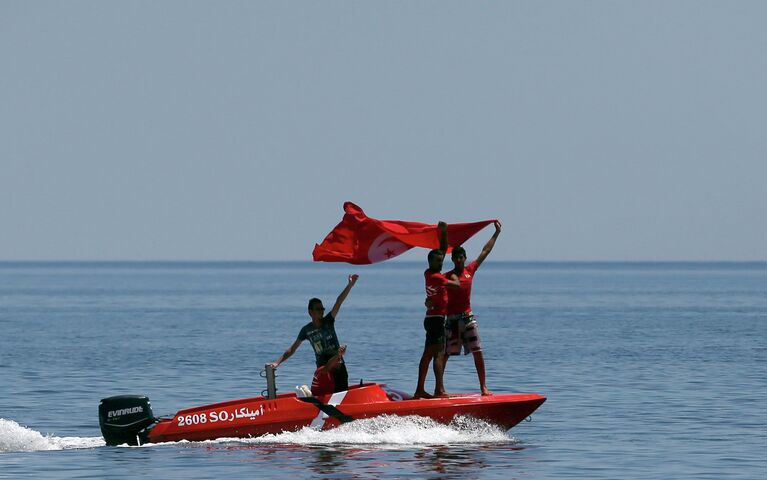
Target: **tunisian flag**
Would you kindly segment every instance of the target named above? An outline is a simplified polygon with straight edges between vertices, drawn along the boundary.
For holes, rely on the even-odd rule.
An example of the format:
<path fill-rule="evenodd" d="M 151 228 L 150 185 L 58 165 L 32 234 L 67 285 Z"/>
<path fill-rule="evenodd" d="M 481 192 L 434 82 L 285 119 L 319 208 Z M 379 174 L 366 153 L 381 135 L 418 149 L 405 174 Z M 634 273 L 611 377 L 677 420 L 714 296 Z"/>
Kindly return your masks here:
<path fill-rule="evenodd" d="M 350 202 L 344 202 L 344 218 L 326 237 L 321 244 L 315 244 L 313 255 L 314 261 L 334 262 L 344 262 L 354 264 L 370 264 L 384 261 L 399 255 L 416 246 L 431 249 L 439 248 L 439 234 L 437 226 L 423 223 L 395 220 L 379 220 L 367 217 L 361 208 Z M 448 224 L 448 240 L 450 246 L 459 246 L 480 230 L 496 220 L 486 220 L 481 222 Z"/>

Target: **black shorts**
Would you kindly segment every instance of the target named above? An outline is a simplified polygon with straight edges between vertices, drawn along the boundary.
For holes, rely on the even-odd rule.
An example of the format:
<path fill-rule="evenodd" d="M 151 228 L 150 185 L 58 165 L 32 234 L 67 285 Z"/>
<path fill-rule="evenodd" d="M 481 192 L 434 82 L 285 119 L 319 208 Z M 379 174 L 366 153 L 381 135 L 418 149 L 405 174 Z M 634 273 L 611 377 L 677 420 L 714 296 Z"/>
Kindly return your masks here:
<path fill-rule="evenodd" d="M 332 372 L 332 374 L 334 381 L 334 393 L 348 390 L 348 373 L 344 363 L 340 363 Z"/>
<path fill-rule="evenodd" d="M 434 316 L 427 316 L 424 320 L 424 327 L 426 334 L 425 347 L 428 347 L 436 345 L 444 348 L 445 340 L 445 317 L 441 315 L 436 315 Z"/>

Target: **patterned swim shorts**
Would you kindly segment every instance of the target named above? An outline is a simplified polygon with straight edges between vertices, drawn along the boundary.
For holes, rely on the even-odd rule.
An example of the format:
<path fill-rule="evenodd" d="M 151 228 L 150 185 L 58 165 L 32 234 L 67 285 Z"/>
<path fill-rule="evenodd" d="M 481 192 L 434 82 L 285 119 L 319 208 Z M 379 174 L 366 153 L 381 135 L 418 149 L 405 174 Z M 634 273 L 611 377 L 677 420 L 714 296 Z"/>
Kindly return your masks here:
<path fill-rule="evenodd" d="M 471 352 L 476 352 L 481 351 L 481 346 L 477 321 L 474 315 L 470 313 L 462 313 L 464 314 L 448 315 L 445 325 L 445 336 L 446 340 L 445 347 L 445 353 L 448 355 L 460 355 L 462 347 L 465 355 Z"/>

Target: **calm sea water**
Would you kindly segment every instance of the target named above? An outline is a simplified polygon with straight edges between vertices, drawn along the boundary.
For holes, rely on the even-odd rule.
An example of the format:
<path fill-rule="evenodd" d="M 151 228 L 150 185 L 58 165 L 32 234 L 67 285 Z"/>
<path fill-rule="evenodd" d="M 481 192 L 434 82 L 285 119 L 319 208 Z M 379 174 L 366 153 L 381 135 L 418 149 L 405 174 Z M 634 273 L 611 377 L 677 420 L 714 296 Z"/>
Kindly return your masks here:
<path fill-rule="evenodd" d="M 351 379 L 377 380 L 403 390 L 413 391 L 423 339 L 423 264 L 401 262 L 362 267 L 301 263 L 0 263 L 0 478 L 222 478 L 229 477 L 316 478 L 690 478 L 765 478 L 767 471 L 767 263 L 726 264 L 680 263 L 506 263 L 489 261 L 477 272 L 472 303 L 479 320 L 491 391 L 504 392 L 538 392 L 549 399 L 528 421 L 504 433 L 472 420 L 447 427 L 413 419 L 356 422 L 330 432 L 306 431 L 243 441 L 189 442 L 132 448 L 104 446 L 98 429 L 97 404 L 102 397 L 127 393 L 148 394 L 156 414 L 170 414 L 185 407 L 260 394 L 266 386 L 259 373 L 265 363 L 277 359 L 307 321 L 306 301 L 316 295 L 330 306 L 352 271 L 362 276 L 337 317 L 339 338 L 350 347 L 346 356 Z M 279 369 L 278 385 L 283 393 L 310 381 L 313 368 L 312 348 L 305 344 Z M 471 358 L 452 359 L 446 373 L 446 387 L 453 392 L 479 390 Z"/>

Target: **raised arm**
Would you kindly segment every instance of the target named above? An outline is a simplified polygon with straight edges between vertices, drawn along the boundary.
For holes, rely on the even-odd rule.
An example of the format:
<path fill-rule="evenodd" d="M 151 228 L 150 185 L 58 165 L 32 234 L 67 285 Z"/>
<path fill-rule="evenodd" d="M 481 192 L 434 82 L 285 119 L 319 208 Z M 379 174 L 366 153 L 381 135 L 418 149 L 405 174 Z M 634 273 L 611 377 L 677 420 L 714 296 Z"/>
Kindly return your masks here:
<path fill-rule="evenodd" d="M 447 224 L 443 221 L 438 221 L 438 230 L 440 239 L 439 250 L 443 252 L 446 252 L 448 248 L 448 237 Z"/>
<path fill-rule="evenodd" d="M 269 364 L 274 368 L 276 368 L 283 362 L 293 355 L 293 354 L 301 343 L 303 341 L 298 339 L 278 358 L 278 360 Z"/>
<path fill-rule="evenodd" d="M 492 250 L 499 235 L 501 231 L 502 224 L 497 219 L 494 223 L 495 228 L 495 232 L 485 245 L 476 260 L 478 269 L 479 267 Z"/>
<path fill-rule="evenodd" d="M 359 277 L 356 273 L 348 276 L 348 284 L 344 289 L 339 295 L 331 311 L 332 316 L 335 318 L 340 310 L 342 304 L 346 298 Z"/>

